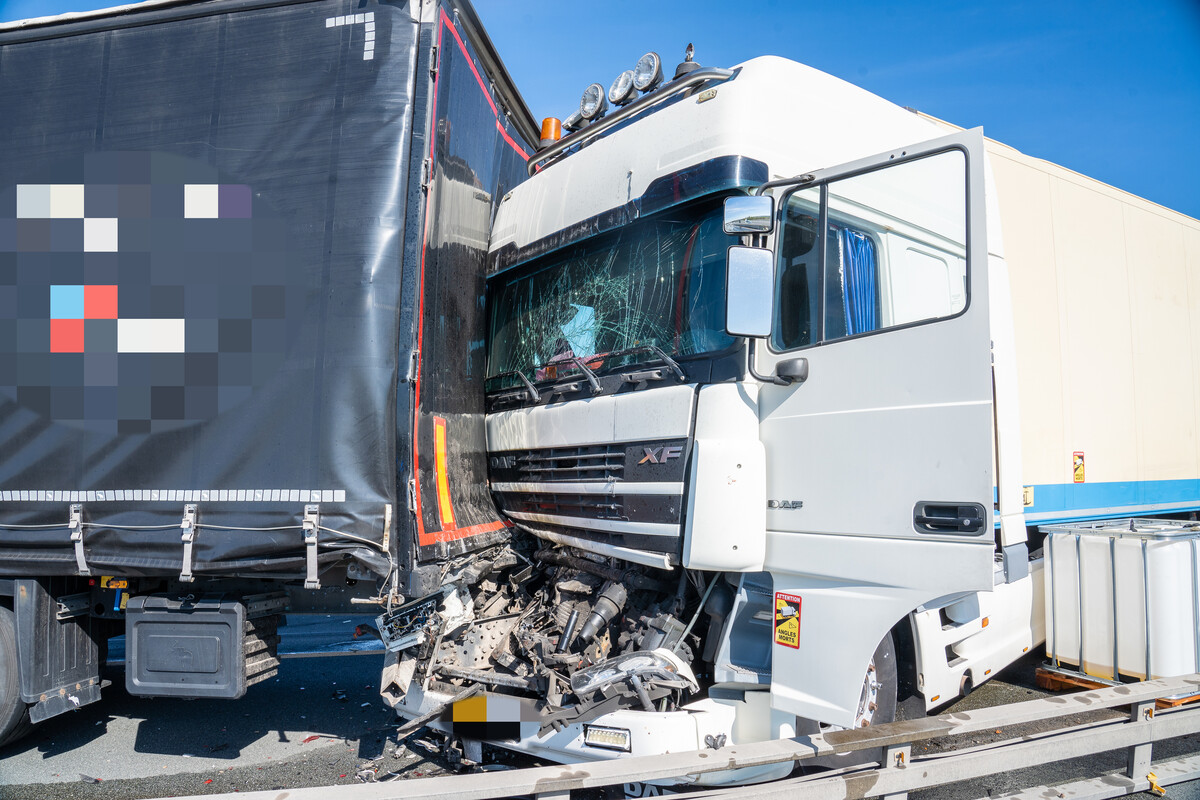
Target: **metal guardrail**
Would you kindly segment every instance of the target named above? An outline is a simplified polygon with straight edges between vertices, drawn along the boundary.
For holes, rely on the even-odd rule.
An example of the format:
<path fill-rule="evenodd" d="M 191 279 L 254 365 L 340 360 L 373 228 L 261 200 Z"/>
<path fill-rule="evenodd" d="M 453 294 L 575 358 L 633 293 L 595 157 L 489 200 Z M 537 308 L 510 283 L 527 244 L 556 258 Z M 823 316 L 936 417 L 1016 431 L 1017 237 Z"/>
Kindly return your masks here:
<path fill-rule="evenodd" d="M 688 800 L 715 798 L 885 798 L 897 800 L 912 791 L 1128 747 L 1126 775 L 1106 776 L 1057 788 L 1052 794 L 1077 800 L 1115 797 L 1200 777 L 1200 756 L 1152 764 L 1151 742 L 1200 732 L 1200 705 L 1156 710 L 1156 699 L 1200 694 L 1200 673 L 969 711 L 818 735 L 671 754 L 606 760 L 591 763 L 427 778 L 354 786 L 335 786 L 201 796 L 210 800 L 396 800 L 406 799 L 473 800 L 527 796 L 543 800 L 567 800 L 572 790 L 657 780 L 883 748 L 883 764 L 756 785 L 688 793 Z M 1043 722 L 1118 706 L 1130 706 L 1129 717 L 1078 725 L 990 744 L 913 758 L 910 748 L 914 742 L 983 732 L 1030 722 Z M 1035 787 L 1016 797 L 1041 800 L 1048 796 L 1046 787 Z"/>

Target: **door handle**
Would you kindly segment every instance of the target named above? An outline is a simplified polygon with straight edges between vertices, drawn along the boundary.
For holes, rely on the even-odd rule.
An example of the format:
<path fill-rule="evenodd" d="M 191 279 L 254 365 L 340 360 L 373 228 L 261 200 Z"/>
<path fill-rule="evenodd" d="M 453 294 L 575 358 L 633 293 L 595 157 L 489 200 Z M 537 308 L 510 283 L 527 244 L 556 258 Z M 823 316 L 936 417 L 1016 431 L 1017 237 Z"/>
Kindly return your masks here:
<path fill-rule="evenodd" d="M 933 502 L 922 502 L 915 504 L 913 515 L 914 528 L 919 532 L 930 533 L 954 533 L 977 534 L 982 530 L 986 522 L 986 511 L 982 505 L 973 503 Z"/>

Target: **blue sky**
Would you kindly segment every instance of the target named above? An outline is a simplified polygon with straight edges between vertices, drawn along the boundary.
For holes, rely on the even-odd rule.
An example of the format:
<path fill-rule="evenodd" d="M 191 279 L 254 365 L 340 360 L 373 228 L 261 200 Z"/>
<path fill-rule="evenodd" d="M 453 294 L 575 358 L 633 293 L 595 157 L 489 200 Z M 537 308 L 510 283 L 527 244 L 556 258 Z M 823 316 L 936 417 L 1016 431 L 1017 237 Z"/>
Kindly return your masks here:
<path fill-rule="evenodd" d="M 725 67 L 758 55 L 771 54 L 796 59 L 861 86 L 892 101 L 967 127 L 981 126 L 993 138 L 1200 219 L 1200 2 L 1196 0 L 1009 2 L 928 2 L 918 5 L 882 0 L 812 3 L 795 0 L 760 0 L 750 3 L 693 0 L 532 3 L 524 0 L 475 0 L 476 9 L 536 117 L 569 115 L 585 85 L 595 81 L 606 85 L 647 50 L 657 50 L 670 70 L 692 41 L 700 64 Z M 112 5 L 94 0 L 0 0 L 0 21 Z M 813 109 L 814 124 L 834 109 Z"/>

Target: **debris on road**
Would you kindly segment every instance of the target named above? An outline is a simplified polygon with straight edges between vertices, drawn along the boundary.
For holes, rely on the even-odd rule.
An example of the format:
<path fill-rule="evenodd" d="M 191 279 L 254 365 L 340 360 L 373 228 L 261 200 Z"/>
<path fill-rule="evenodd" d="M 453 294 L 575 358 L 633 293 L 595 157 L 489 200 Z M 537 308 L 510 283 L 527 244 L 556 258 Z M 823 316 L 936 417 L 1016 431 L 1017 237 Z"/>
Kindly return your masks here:
<path fill-rule="evenodd" d="M 433 755 L 439 755 L 441 752 L 441 748 L 433 742 L 425 739 L 412 739 L 410 743 L 416 745 L 422 749 Z"/>

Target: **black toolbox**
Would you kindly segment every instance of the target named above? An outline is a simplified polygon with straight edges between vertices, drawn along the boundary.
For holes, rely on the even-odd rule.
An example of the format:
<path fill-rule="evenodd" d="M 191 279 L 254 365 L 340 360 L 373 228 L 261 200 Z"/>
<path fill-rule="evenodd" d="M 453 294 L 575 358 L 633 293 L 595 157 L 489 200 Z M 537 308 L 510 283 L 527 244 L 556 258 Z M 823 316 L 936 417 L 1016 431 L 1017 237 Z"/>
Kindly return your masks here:
<path fill-rule="evenodd" d="M 132 695 L 235 699 L 244 695 L 248 686 L 275 675 L 278 667 L 277 647 L 279 638 L 276 632 L 281 618 L 276 614 L 260 615 L 264 603 L 251 603 L 255 613 L 248 614 L 244 598 L 229 599 L 225 594 L 151 595 L 130 598 L 126 610 L 126 689 Z"/>

